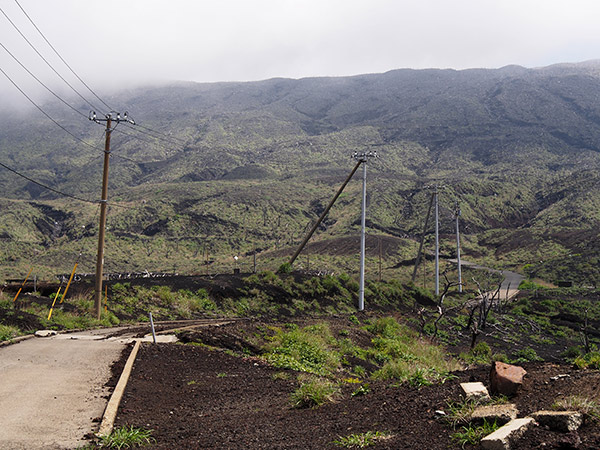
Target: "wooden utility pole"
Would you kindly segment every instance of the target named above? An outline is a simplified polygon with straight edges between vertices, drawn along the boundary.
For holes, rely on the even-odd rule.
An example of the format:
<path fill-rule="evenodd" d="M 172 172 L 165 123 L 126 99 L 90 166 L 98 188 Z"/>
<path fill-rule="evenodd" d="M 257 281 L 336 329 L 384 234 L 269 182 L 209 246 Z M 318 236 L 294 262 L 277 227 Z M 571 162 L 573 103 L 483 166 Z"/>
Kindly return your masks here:
<path fill-rule="evenodd" d="M 106 129 L 103 172 L 102 191 L 100 203 L 100 213 L 99 232 L 96 269 L 95 288 L 94 306 L 97 318 L 100 319 L 102 298 L 102 291 L 104 255 L 105 232 L 108 188 L 108 174 L 110 150 L 110 142 L 112 118 L 109 113 L 106 117 Z"/>
<path fill-rule="evenodd" d="M 100 319 L 102 302 L 103 267 L 104 263 L 104 251 L 106 220 L 108 189 L 108 174 L 110 151 L 110 138 L 113 130 L 111 127 L 113 123 L 117 124 L 122 121 L 125 121 L 135 125 L 134 121 L 128 118 L 127 111 L 122 118 L 118 112 L 114 119 L 111 113 L 107 114 L 104 119 L 97 119 L 95 112 L 90 115 L 89 119 L 97 123 L 106 122 L 106 129 L 103 172 L 102 190 L 100 204 L 100 216 L 98 246 L 96 270 L 94 308 L 96 313 L 97 319 Z"/>

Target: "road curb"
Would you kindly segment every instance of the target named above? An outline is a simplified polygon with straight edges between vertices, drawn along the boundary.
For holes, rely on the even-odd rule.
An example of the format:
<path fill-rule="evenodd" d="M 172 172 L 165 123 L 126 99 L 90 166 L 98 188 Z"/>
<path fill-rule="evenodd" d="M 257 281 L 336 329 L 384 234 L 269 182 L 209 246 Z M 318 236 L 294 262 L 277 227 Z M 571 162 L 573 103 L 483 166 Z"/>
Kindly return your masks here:
<path fill-rule="evenodd" d="M 2 347 L 12 345 L 22 341 L 30 339 L 34 337 L 36 337 L 32 334 L 29 335 L 21 336 L 5 341 L 0 342 L 0 347 Z"/>
<path fill-rule="evenodd" d="M 119 406 L 132 370 L 133 364 L 137 355 L 140 345 L 140 341 L 136 341 L 134 346 L 125 365 L 122 373 L 106 407 L 103 416 L 103 418 L 97 433 L 98 436 L 105 436 L 111 433 L 113 428 Z"/>

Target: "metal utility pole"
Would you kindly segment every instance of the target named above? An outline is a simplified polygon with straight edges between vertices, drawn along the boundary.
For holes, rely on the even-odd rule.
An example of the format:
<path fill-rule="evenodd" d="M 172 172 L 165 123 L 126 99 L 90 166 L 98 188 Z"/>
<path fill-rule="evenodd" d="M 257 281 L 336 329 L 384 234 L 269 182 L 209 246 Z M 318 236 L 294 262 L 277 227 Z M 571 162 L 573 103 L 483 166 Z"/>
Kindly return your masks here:
<path fill-rule="evenodd" d="M 434 189 L 434 195 L 435 217 L 435 295 L 438 296 L 439 294 L 439 213 L 438 190 L 437 184 Z"/>
<path fill-rule="evenodd" d="M 129 119 L 126 111 L 122 118 L 118 112 L 115 118 L 112 117 L 112 113 L 107 114 L 104 119 L 97 118 L 96 113 L 92 112 L 88 119 L 97 123 L 106 122 L 103 174 L 102 190 L 100 204 L 100 212 L 99 233 L 97 257 L 95 286 L 94 307 L 96 315 L 99 320 L 101 315 L 103 271 L 106 217 L 108 190 L 108 174 L 110 151 L 110 139 L 113 128 L 111 128 L 113 123 L 117 124 L 124 121 L 135 124 L 133 120 Z"/>
<path fill-rule="evenodd" d="M 461 269 L 461 262 L 460 243 L 459 220 L 460 215 L 461 217 L 461 212 L 460 207 L 458 202 L 456 202 L 455 212 L 456 232 L 457 257 L 458 282 L 458 289 L 459 293 L 463 292 L 462 278 Z"/>
<path fill-rule="evenodd" d="M 335 195 L 311 229 L 294 254 L 289 261 L 289 264 L 292 265 L 306 244 L 323 220 L 337 199 L 341 194 L 348 183 L 360 165 L 364 161 L 360 160 L 353 169 Z"/>
<path fill-rule="evenodd" d="M 360 311 L 364 310 L 364 288 L 365 254 L 365 239 L 366 217 L 366 179 L 367 181 L 366 164 L 369 157 L 377 157 L 377 153 L 369 151 L 360 153 L 356 152 L 353 155 L 354 158 L 363 163 L 362 203 L 361 228 L 361 237 L 360 241 L 361 245 L 360 264 L 359 298 L 358 301 L 358 310 Z"/>

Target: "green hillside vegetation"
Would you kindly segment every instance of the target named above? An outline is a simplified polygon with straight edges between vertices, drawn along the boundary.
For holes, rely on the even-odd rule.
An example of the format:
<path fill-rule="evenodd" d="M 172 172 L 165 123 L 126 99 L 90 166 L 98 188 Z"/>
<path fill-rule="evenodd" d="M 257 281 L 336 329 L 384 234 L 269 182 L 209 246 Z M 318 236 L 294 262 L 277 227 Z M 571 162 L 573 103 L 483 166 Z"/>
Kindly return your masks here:
<path fill-rule="evenodd" d="M 353 151 L 376 150 L 380 156 L 368 166 L 368 277 L 378 278 L 380 253 L 382 277 L 408 280 L 427 209 L 431 185 L 440 184 L 442 254 L 453 257 L 453 204 L 461 202 L 464 258 L 491 266 L 519 270 L 526 264 L 531 274 L 553 283 L 566 279 L 585 286 L 598 283 L 599 190 L 600 86 L 598 62 L 533 69 L 512 66 L 496 70 L 402 70 L 344 78 L 275 79 L 249 83 L 180 83 L 134 89 L 109 96 L 109 103 L 128 111 L 143 128 L 120 124 L 113 133 L 109 196 L 110 202 L 105 258 L 107 271 L 172 271 L 190 273 L 231 271 L 235 266 L 249 272 L 256 252 L 258 268 L 274 270 L 286 260 L 355 164 L 350 157 Z M 56 272 L 69 272 L 77 260 L 82 272 L 93 272 L 97 241 L 97 206 L 60 196 L 1 169 L 0 277 L 22 278 L 33 265 L 39 277 L 51 278 Z M 66 127 L 98 150 L 82 145 L 33 111 L 9 115 L 0 120 L 0 161 L 62 192 L 95 200 L 99 197 L 103 139 L 102 127 L 72 115 L 59 105 L 48 104 L 44 107 Z M 297 263 L 332 272 L 357 272 L 361 182 L 356 175 Z"/>

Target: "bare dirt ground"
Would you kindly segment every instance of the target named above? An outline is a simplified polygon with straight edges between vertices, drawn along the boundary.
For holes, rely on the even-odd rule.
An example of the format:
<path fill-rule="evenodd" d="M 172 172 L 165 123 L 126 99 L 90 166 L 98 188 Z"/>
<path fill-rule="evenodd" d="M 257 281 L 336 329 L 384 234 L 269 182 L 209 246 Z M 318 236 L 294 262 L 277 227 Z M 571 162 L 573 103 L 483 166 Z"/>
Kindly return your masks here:
<path fill-rule="evenodd" d="M 97 428 L 97 419 L 102 416 L 110 390 L 106 384 L 111 374 L 110 367 L 114 361 L 119 359 L 125 345 L 116 341 L 94 340 L 103 336 L 99 333 L 87 332 L 43 338 L 33 338 L 13 345 L 0 348 L 0 436 L 0 449 L 12 450 L 21 449 L 57 449 L 74 448 L 84 443 L 83 438 Z"/>
<path fill-rule="evenodd" d="M 488 385 L 488 368 L 484 367 L 455 373 L 457 378 L 440 385 L 419 388 L 371 380 L 368 395 L 352 396 L 356 384 L 345 384 L 338 400 L 315 409 L 296 409 L 291 406 L 290 395 L 298 386 L 297 372 L 274 369 L 255 357 L 240 358 L 226 353 L 201 347 L 168 344 L 158 345 L 145 344 L 140 351 L 118 415 L 116 425 L 131 425 L 153 430 L 152 434 L 156 441 L 149 449 L 196 449 L 203 448 L 251 449 L 258 448 L 281 449 L 313 449 L 338 448 L 334 442 L 342 436 L 370 431 L 388 433 L 389 437 L 376 443 L 372 448 L 391 449 L 436 449 L 461 448 L 451 437 L 453 430 L 445 420 L 436 417 L 435 410 L 448 410 L 448 401 L 460 399 L 460 381 L 481 381 Z M 530 363 L 523 365 L 528 372 L 521 392 L 514 400 L 522 416 L 550 407 L 560 397 L 579 395 L 597 398 L 600 394 L 600 373 L 596 371 L 579 371 L 565 365 L 546 363 Z M 559 448 L 600 449 L 600 430 L 597 423 L 588 422 L 578 432 L 566 434 L 554 432 L 538 427 L 527 433 L 515 449 Z M 215 342 L 236 333 L 227 331 L 226 327 L 215 328 Z M 553 380 L 556 375 L 569 375 Z M 466 444 L 465 448 L 477 448 Z"/>

